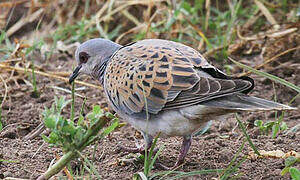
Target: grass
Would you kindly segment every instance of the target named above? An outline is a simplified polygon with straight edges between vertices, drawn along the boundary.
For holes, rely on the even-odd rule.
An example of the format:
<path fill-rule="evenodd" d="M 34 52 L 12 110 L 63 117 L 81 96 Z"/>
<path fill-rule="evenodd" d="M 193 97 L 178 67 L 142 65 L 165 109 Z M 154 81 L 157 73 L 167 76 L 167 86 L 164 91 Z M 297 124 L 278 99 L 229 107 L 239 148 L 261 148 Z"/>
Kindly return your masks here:
<path fill-rule="evenodd" d="M 260 155 L 259 151 L 257 149 L 253 143 L 249 135 L 248 134 L 244 125 L 240 120 L 237 114 L 235 114 L 236 119 L 239 125 L 239 126 L 243 133 L 249 143 L 251 147 L 257 155 Z"/>
<path fill-rule="evenodd" d="M 300 87 L 283 79 L 265 72 L 257 70 L 249 66 L 243 64 L 236 61 L 231 58 L 229 58 L 230 60 L 239 66 L 243 68 L 248 70 L 248 71 L 256 74 L 269 79 L 275 82 L 279 83 L 288 87 L 294 90 L 298 93 L 288 104 L 290 105 L 300 94 Z M 283 122 L 283 119 L 285 112 L 283 111 L 280 116 L 281 117 L 277 117 L 277 111 L 275 114 L 276 121 L 271 121 L 264 124 L 263 121 L 259 120 L 257 120 L 255 121 L 255 125 L 259 127 L 259 129 L 264 133 L 268 133 L 272 128 L 272 138 L 276 138 L 276 137 L 280 130 L 284 131 L 287 130 L 287 127 L 285 122 Z M 275 97 L 275 102 L 276 100 L 276 95 Z M 277 94 L 275 93 L 274 93 L 275 95 Z"/>
<path fill-rule="evenodd" d="M 300 87 L 283 79 L 278 77 L 262 71 L 257 70 L 249 66 L 243 64 L 236 61 L 231 58 L 228 58 L 237 65 L 245 69 L 249 70 L 249 71 L 261 76 L 269 79 L 275 82 L 279 83 L 288 87 L 294 90 L 298 93 L 300 93 Z"/>
<path fill-rule="evenodd" d="M 246 157 L 245 157 L 239 162 L 234 166 L 234 164 L 236 161 L 238 157 L 244 148 L 245 143 L 245 139 L 242 144 L 227 167 L 221 174 L 220 180 L 224 180 L 228 179 L 230 175 L 232 175 L 237 172 L 238 169 L 242 162 L 244 162 L 246 159 Z"/>

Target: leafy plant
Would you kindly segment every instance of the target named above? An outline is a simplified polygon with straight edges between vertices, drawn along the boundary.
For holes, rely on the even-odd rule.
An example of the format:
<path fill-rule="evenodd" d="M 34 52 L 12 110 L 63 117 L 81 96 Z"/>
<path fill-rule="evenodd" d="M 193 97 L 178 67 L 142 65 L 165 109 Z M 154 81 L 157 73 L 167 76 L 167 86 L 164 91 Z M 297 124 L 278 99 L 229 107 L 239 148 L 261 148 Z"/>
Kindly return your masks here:
<path fill-rule="evenodd" d="M 295 164 L 300 162 L 300 158 L 297 158 L 293 156 L 289 156 L 291 157 L 286 158 L 285 163 L 285 168 L 281 171 L 281 175 L 284 176 L 288 171 L 290 174 L 292 179 L 295 180 L 299 180 L 300 178 L 300 171 L 296 168 L 291 166 L 295 165 Z"/>
<path fill-rule="evenodd" d="M 73 159 L 78 156 L 83 156 L 79 153 L 88 146 L 97 140 L 103 138 L 115 129 L 118 125 L 118 119 L 112 114 L 108 112 L 104 112 L 98 105 L 94 106 L 92 111 L 87 114 L 87 123 L 84 122 L 84 117 L 80 116 L 77 123 L 67 119 L 62 115 L 62 111 L 72 100 L 66 100 L 64 96 L 59 98 L 55 97 L 55 101 L 52 105 L 50 109 L 46 108 L 43 113 L 43 118 L 45 126 L 51 131 L 49 136 L 42 135 L 43 139 L 52 146 L 60 147 L 63 151 L 65 153 L 64 156 L 43 175 L 39 178 L 48 178 L 60 171 L 64 167 Z M 108 123 L 112 119 L 112 123 L 108 128 L 103 129 L 104 125 Z M 102 133 L 98 134 L 99 130 Z"/>
<path fill-rule="evenodd" d="M 275 126 L 277 123 L 277 121 L 269 121 L 265 123 L 261 120 L 256 120 L 254 123 L 254 125 L 258 127 L 261 132 L 266 135 L 273 130 L 274 130 L 274 134 L 277 134 L 278 130 L 275 131 Z M 284 131 L 288 129 L 287 124 L 284 122 L 282 122 L 280 126 L 279 125 L 280 130 Z"/>

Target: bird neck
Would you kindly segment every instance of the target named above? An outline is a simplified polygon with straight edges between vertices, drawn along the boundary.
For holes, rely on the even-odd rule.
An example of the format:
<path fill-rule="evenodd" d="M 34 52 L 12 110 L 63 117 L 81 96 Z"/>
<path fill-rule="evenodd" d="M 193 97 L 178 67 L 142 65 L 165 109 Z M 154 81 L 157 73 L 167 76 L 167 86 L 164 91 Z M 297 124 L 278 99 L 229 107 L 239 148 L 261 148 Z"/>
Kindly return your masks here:
<path fill-rule="evenodd" d="M 110 57 L 108 57 L 108 58 L 104 60 L 101 64 L 97 64 L 94 68 L 91 74 L 92 77 L 97 80 L 100 81 L 101 85 L 103 85 L 104 81 L 104 76 L 107 65 L 110 59 Z"/>
<path fill-rule="evenodd" d="M 104 76 L 107 65 L 112 57 L 117 51 L 123 47 L 123 46 L 120 45 L 115 43 L 111 42 L 111 47 L 106 49 L 106 50 L 110 52 L 106 52 L 106 54 L 110 54 L 103 59 L 105 60 L 100 61 L 98 65 L 97 63 L 92 71 L 91 75 L 94 79 L 99 80 L 102 86 L 104 82 Z M 105 54 L 104 52 L 103 54 Z"/>

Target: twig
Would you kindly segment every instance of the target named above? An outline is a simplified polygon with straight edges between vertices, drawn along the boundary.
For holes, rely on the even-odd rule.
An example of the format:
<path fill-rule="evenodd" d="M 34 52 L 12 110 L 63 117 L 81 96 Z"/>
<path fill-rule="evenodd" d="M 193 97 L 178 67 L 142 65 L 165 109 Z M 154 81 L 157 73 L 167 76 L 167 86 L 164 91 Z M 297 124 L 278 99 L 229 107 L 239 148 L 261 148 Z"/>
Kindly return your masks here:
<path fill-rule="evenodd" d="M 39 71 L 35 71 L 36 74 L 60 80 L 68 83 L 69 81 L 69 79 L 64 77 L 59 76 L 52 74 L 47 73 Z M 0 67 L 5 69 L 7 70 L 14 71 L 14 70 L 25 73 L 25 72 L 29 72 L 32 73 L 32 70 L 31 69 L 27 69 L 19 67 L 14 67 L 5 65 L 0 63 Z M 95 88 L 99 89 L 103 89 L 99 86 L 95 85 L 81 81 L 75 80 L 75 83 L 78 84 L 86 86 Z"/>
<path fill-rule="evenodd" d="M 208 27 L 208 23 L 210 15 L 210 0 L 206 0 L 205 7 L 206 11 L 205 24 L 205 31 L 207 31 Z"/>
<path fill-rule="evenodd" d="M 16 23 L 6 32 L 6 36 L 9 37 L 17 31 L 26 24 L 32 22 L 38 18 L 40 17 L 40 16 L 44 11 L 44 9 L 42 8 L 38 10 L 32 14 L 30 14 L 30 15 L 23 19 L 23 18 L 21 19 Z"/>
<path fill-rule="evenodd" d="M 134 16 L 125 9 L 126 10 L 121 11 L 121 13 L 131 21 L 137 26 L 139 26 L 141 24 L 135 16 Z"/>
<path fill-rule="evenodd" d="M 224 45 L 217 47 L 208 51 L 203 54 L 206 58 L 207 57 L 209 56 L 215 52 L 228 46 L 229 45 L 223 46 Z"/>
<path fill-rule="evenodd" d="M 24 3 L 30 1 L 28 0 L 20 0 L 18 1 L 6 2 L 2 2 L 0 3 L 0 7 L 11 7 Z"/>
<path fill-rule="evenodd" d="M 4 96 L 1 103 L 0 108 L 3 106 L 5 100 L 6 100 L 8 89 L 6 82 L 0 74 L 0 78 L 3 83 L 4 87 L 5 87 L 5 91 Z"/>
<path fill-rule="evenodd" d="M 29 140 L 34 138 L 40 135 L 45 129 L 44 123 L 40 123 L 33 131 L 26 135 L 23 139 L 25 140 Z"/>
<path fill-rule="evenodd" d="M 47 142 L 44 141 L 42 145 L 38 148 L 31 158 L 32 160 L 35 156 L 41 149 L 45 144 Z"/>
<path fill-rule="evenodd" d="M 263 63 L 253 68 L 257 70 L 258 69 L 275 60 L 279 57 L 290 52 L 295 50 L 300 49 L 300 46 L 297 46 L 297 47 L 289 49 L 276 55 L 269 59 L 268 59 Z M 239 77 L 248 75 L 252 73 L 251 71 L 247 71 L 249 72 L 245 72 L 237 76 L 239 76 Z"/>
<path fill-rule="evenodd" d="M 73 178 L 70 173 L 66 167 L 64 167 L 63 170 L 68 178 L 69 180 L 73 180 Z M 55 156 L 58 161 L 60 159 L 59 155 L 55 152 Z"/>
<path fill-rule="evenodd" d="M 269 22 L 270 24 L 274 25 L 278 25 L 278 24 L 275 19 L 269 11 L 264 5 L 263 3 L 258 0 L 254 0 L 255 3 L 264 15 Z"/>

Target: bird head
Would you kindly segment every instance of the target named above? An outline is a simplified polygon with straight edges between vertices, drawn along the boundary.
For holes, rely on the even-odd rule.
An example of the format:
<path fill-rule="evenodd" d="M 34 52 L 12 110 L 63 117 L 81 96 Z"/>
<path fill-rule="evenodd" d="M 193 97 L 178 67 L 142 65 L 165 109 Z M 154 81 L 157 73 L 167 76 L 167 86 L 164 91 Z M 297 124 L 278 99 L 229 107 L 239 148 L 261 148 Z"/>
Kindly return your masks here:
<path fill-rule="evenodd" d="M 101 66 L 106 66 L 106 62 L 109 61 L 110 57 L 122 46 L 109 40 L 104 39 L 100 38 L 95 38 L 97 39 L 92 39 L 85 42 L 80 45 L 77 49 L 75 53 L 75 58 L 77 62 L 78 66 L 75 69 L 71 75 L 69 79 L 69 83 L 71 83 L 76 79 L 78 75 L 82 74 L 86 74 L 91 76 L 93 77 L 101 74 L 103 75 L 104 70 L 106 69 Z"/>

